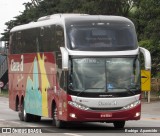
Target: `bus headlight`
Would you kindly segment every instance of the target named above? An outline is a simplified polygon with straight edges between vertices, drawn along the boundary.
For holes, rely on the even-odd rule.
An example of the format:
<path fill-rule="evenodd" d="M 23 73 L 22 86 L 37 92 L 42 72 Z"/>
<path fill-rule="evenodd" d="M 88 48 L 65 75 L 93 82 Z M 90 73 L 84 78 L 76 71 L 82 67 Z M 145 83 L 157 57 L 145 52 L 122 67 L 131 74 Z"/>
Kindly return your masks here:
<path fill-rule="evenodd" d="M 141 103 L 140 100 L 136 101 L 122 108 L 126 110 L 129 109 L 136 107 L 137 105 Z"/>
<path fill-rule="evenodd" d="M 68 104 L 79 109 L 84 110 L 88 110 L 89 108 L 85 106 L 78 103 L 72 101 L 68 101 Z"/>

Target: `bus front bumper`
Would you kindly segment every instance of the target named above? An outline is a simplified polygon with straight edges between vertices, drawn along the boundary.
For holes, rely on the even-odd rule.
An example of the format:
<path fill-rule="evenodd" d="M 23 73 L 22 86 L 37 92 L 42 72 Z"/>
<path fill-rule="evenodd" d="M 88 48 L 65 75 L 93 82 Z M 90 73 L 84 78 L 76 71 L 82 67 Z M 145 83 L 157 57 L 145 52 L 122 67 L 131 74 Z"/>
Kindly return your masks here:
<path fill-rule="evenodd" d="M 74 121 L 87 122 L 108 122 L 126 120 L 124 121 L 131 120 L 139 120 L 141 115 L 141 104 L 138 104 L 137 106 L 127 110 L 123 110 L 109 111 L 103 111 L 87 110 L 82 110 L 74 107 L 70 105 L 67 106 L 69 106 L 68 109 L 68 119 L 66 120 L 70 121 Z"/>

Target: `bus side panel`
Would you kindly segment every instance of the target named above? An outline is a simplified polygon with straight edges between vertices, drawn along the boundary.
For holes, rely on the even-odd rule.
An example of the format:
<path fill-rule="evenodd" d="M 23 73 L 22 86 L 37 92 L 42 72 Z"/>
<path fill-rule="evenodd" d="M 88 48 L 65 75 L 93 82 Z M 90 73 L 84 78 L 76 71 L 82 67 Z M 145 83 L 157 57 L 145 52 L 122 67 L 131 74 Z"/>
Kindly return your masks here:
<path fill-rule="evenodd" d="M 23 76 L 22 63 L 24 63 L 20 60 L 22 59 L 20 55 L 9 55 L 8 60 L 8 69 L 9 85 L 9 107 L 14 110 L 18 110 L 18 105 L 21 101 L 21 95 L 24 94 Z"/>
<path fill-rule="evenodd" d="M 53 87 L 55 83 L 55 63 L 53 53 L 38 53 L 36 54 L 30 54 L 14 55 L 10 55 L 9 60 L 9 85 L 10 95 L 9 93 L 10 107 L 11 109 L 15 110 L 15 104 L 17 93 L 19 97 L 20 100 L 22 96 L 24 96 L 25 105 L 25 109 L 27 113 L 49 117 L 48 113 L 50 108 L 48 104 L 50 102 L 48 98 L 48 90 L 53 91 Z M 53 92 L 52 95 L 53 97 Z M 54 98 L 49 98 L 52 99 Z"/>
<path fill-rule="evenodd" d="M 38 59 L 39 71 L 40 75 L 39 77 L 39 81 L 42 97 L 42 116 L 49 117 L 51 117 L 52 113 L 51 109 L 52 105 L 52 100 L 55 99 L 55 94 L 54 89 L 56 85 L 56 69 L 55 58 L 54 53 L 43 53 L 45 54 L 41 53 L 43 54 L 37 54 Z"/>

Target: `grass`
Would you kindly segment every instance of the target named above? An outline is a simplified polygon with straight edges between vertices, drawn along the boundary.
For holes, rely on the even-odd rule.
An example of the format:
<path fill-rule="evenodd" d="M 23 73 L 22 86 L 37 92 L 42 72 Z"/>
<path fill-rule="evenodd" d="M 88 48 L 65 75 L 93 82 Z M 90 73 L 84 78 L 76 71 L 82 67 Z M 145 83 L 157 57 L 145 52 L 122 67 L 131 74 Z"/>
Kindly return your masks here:
<path fill-rule="evenodd" d="M 2 89 L 0 95 L 0 96 L 7 97 L 8 97 L 8 90 L 6 89 Z"/>

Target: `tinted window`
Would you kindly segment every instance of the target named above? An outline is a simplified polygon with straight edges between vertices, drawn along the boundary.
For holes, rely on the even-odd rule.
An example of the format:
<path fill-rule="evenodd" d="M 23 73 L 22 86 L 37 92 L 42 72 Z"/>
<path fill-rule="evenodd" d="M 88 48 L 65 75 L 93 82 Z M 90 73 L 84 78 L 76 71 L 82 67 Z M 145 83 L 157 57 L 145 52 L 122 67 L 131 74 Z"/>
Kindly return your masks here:
<path fill-rule="evenodd" d="M 55 27 L 53 26 L 46 26 L 39 28 L 40 32 L 38 37 L 39 45 L 39 50 L 37 51 L 42 52 L 49 52 L 54 51 L 55 41 L 55 34 L 54 30 L 55 32 Z"/>
<path fill-rule="evenodd" d="M 64 31 L 62 27 L 60 26 L 56 26 L 56 31 L 55 32 L 56 38 L 55 43 L 56 41 L 56 47 L 59 52 L 60 47 L 64 47 Z"/>
<path fill-rule="evenodd" d="M 10 39 L 10 53 L 13 54 L 16 52 L 16 33 L 12 33 L 14 34 L 11 34 Z"/>
<path fill-rule="evenodd" d="M 10 50 L 11 54 L 29 53 L 37 52 L 37 29 L 28 29 L 30 30 L 25 30 L 17 32 L 12 33 L 11 40 L 11 45 Z"/>
<path fill-rule="evenodd" d="M 11 45 L 10 50 L 12 54 L 28 53 L 41 52 L 45 52 L 60 51 L 60 47 L 64 46 L 64 31 L 62 27 L 57 25 L 48 25 L 50 26 L 45 26 L 38 28 L 29 29 L 16 32 L 12 33 L 11 36 Z"/>
<path fill-rule="evenodd" d="M 75 50 L 83 50 L 90 51 L 88 50 L 97 51 L 112 51 L 127 50 L 136 49 L 137 47 L 137 40 L 135 32 L 134 27 L 132 24 L 128 23 L 117 23 L 113 22 L 107 23 L 103 22 L 105 23 L 84 23 L 80 24 L 76 23 L 70 24 L 67 26 L 67 30 L 69 45 L 68 45 L 70 49 Z"/>
<path fill-rule="evenodd" d="M 30 53 L 37 52 L 38 44 L 37 46 L 38 42 L 37 44 L 38 36 L 37 38 L 38 29 L 36 28 L 33 29 L 25 30 L 22 32 L 22 36 L 23 36 L 21 40 L 22 40 L 22 49 L 21 47 L 22 51 L 21 53 Z"/>

